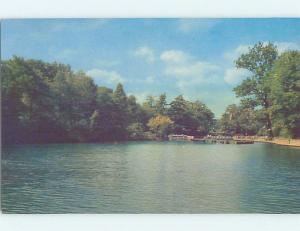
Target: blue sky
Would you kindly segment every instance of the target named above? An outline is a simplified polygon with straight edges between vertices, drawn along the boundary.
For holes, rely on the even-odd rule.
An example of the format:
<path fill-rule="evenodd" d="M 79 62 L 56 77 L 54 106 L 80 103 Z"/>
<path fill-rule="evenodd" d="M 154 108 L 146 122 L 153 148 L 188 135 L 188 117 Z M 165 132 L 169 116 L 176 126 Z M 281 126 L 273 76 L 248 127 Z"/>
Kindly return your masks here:
<path fill-rule="evenodd" d="M 156 95 L 166 93 L 169 101 L 179 94 L 183 94 L 186 99 L 203 101 L 219 118 L 228 104 L 239 103 L 231 90 L 249 74 L 244 70 L 235 69 L 233 61 L 241 54 L 247 51 L 248 47 L 260 41 L 271 41 L 277 45 L 279 52 L 290 49 L 300 49 L 300 19 L 276 19 L 57 19 L 47 20 L 35 19 L 28 20 L 3 20 L 1 26 L 1 59 L 8 59 L 15 55 L 47 61 L 55 61 L 70 64 L 74 70 L 82 70 L 92 77 L 97 84 L 114 88 L 118 82 L 123 82 L 127 94 L 134 94 L 141 103 L 148 94 Z"/>

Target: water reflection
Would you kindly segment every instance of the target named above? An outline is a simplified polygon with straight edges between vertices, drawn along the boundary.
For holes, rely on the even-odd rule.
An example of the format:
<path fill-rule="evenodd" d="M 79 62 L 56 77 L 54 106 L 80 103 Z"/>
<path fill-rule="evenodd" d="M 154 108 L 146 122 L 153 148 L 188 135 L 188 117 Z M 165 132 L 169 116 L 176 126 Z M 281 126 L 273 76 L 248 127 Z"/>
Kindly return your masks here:
<path fill-rule="evenodd" d="M 243 145 L 212 145 L 177 142 L 129 142 L 117 144 L 88 144 L 30 145 L 13 147 L 3 150 L 2 159 L 2 208 L 4 212 L 17 213 L 64 213 L 68 212 L 81 213 L 241 213 L 249 212 L 264 213 L 279 213 L 283 212 L 300 213 L 300 149 L 265 144 Z"/>

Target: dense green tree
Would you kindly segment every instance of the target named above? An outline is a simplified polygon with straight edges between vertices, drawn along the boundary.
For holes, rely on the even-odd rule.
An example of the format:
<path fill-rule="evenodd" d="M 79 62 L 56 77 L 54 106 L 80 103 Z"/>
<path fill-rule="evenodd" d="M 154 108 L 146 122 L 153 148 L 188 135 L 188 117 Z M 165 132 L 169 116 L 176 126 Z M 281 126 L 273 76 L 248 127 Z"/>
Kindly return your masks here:
<path fill-rule="evenodd" d="M 31 142 L 35 140 L 40 141 L 43 139 L 50 139 L 51 132 L 46 132 L 52 128 L 53 122 L 52 117 L 45 111 L 52 111 L 52 108 L 49 88 L 47 80 L 38 66 L 33 64 L 37 63 L 31 60 L 28 61 L 18 57 L 13 57 L 13 59 L 3 62 L 1 71 L 2 79 L 2 83 L 1 87 L 2 93 L 2 124 L 4 139 L 15 140 L 15 142 Z M 45 121 L 49 121 L 46 125 Z"/>
<path fill-rule="evenodd" d="M 128 114 L 128 124 L 135 123 L 135 122 L 142 123 L 146 124 L 147 120 L 148 119 L 145 111 L 140 104 L 137 103 L 136 100 L 135 96 L 131 95 L 128 98 L 127 112 Z"/>
<path fill-rule="evenodd" d="M 98 87 L 97 91 L 96 104 L 96 110 L 95 110 L 90 118 L 90 122 L 91 140 L 96 142 L 114 140 L 114 132 L 113 134 L 114 123 L 116 118 L 114 117 L 115 103 L 113 99 L 113 90 L 105 87 Z"/>
<path fill-rule="evenodd" d="M 92 114 L 96 105 L 96 93 L 97 89 L 92 79 L 88 77 L 82 72 L 75 73 L 67 71 L 68 72 L 58 72 L 53 81 L 50 85 L 53 96 L 53 100 L 55 105 L 55 118 L 60 129 L 61 129 L 65 132 L 63 134 L 67 133 L 71 141 L 84 141 L 88 139 L 89 123 L 89 118 Z"/>
<path fill-rule="evenodd" d="M 242 98 L 250 104 L 260 107 L 263 111 L 264 115 L 264 121 L 269 134 L 269 136 L 273 136 L 272 131 L 272 126 L 271 107 L 272 105 L 270 83 L 271 72 L 273 68 L 278 55 L 276 47 L 271 43 L 266 44 L 259 42 L 249 49 L 248 53 L 241 55 L 236 61 L 236 67 L 239 68 L 247 69 L 252 75 L 246 79 L 238 86 L 234 90 L 237 96 Z"/>
<path fill-rule="evenodd" d="M 166 94 L 164 93 L 165 94 L 161 94 L 158 99 L 155 105 L 155 110 L 157 115 L 165 115 L 166 113 L 167 102 L 166 99 Z"/>
<path fill-rule="evenodd" d="M 179 95 L 171 102 L 168 111 L 168 115 L 174 122 L 173 131 L 174 133 L 196 135 L 202 136 L 207 134 L 211 129 L 213 125 L 214 121 L 214 115 L 204 104 L 199 101 L 194 102 L 190 102 L 185 100 L 182 95 Z"/>
<path fill-rule="evenodd" d="M 167 106 L 166 95 L 165 93 L 158 96 L 148 95 L 145 101 L 142 105 L 143 110 L 145 114 L 143 114 L 147 117 L 147 121 L 151 118 L 158 115 L 166 115 L 167 113 Z"/>
<path fill-rule="evenodd" d="M 91 136 L 93 141 L 123 140 L 128 138 L 128 134 L 127 127 L 130 123 L 137 122 L 134 120 L 138 117 L 137 112 L 137 108 L 136 103 L 134 98 L 130 97 L 128 99 L 124 90 L 122 84 L 119 83 L 114 91 L 110 89 L 104 88 L 98 88 L 96 109 L 93 114 L 90 118 L 90 128 L 92 132 Z M 135 118 L 130 118 L 131 115 Z"/>
<path fill-rule="evenodd" d="M 83 72 L 73 73 L 69 67 L 65 65 L 55 63 L 51 64 L 36 60 L 28 60 L 18 57 L 14 57 L 10 60 L 3 62 L 1 71 L 2 79 L 1 91 L 2 93 L 2 127 L 4 142 L 18 142 L 22 143 L 29 142 L 53 142 L 66 141 L 70 137 L 75 135 L 77 140 L 79 135 L 75 133 L 84 134 L 82 128 L 88 124 L 88 118 L 92 112 L 93 103 L 95 99 L 95 86 L 92 80 L 86 76 Z"/>
<path fill-rule="evenodd" d="M 196 102 L 189 102 L 188 106 L 188 110 L 191 118 L 190 121 L 193 121 L 193 124 L 191 126 L 190 131 L 191 129 L 190 134 L 197 135 L 204 135 L 208 134 L 213 127 L 215 122 L 214 119 L 214 115 L 211 110 L 206 107 L 206 105 L 199 101 L 194 101 Z"/>
<path fill-rule="evenodd" d="M 276 128 L 278 135 L 293 137 L 300 137 L 300 51 L 288 51 L 280 55 L 280 56 L 275 63 L 274 69 L 272 73 L 272 82 L 270 83 L 271 89 L 271 95 L 273 102 L 272 111 L 275 122 Z"/>
<path fill-rule="evenodd" d="M 122 84 L 118 84 L 115 90 L 101 86 L 96 86 L 92 79 L 83 72 L 75 72 L 67 65 L 56 63 L 49 63 L 38 60 L 26 59 L 16 57 L 1 62 L 1 74 L 2 140 L 3 144 L 10 143 L 70 142 L 82 142 L 91 141 L 95 142 L 131 139 L 141 139 L 153 137 L 153 132 L 158 137 L 162 138 L 171 132 L 202 136 L 213 130 L 219 129 L 228 133 L 249 135 L 260 134 L 266 135 L 266 130 L 271 137 L 273 128 L 275 135 L 294 137 L 300 137 L 300 51 L 291 51 L 285 52 L 278 57 L 276 47 L 272 44 L 258 43 L 245 54 L 241 55 L 236 62 L 236 67 L 247 69 L 252 74 L 234 89 L 237 96 L 241 98 L 240 106 L 230 104 L 217 124 L 212 112 L 204 104 L 199 101 L 192 102 L 184 99 L 182 95 L 178 96 L 168 105 L 165 93 L 157 97 L 148 96 L 145 102 L 141 105 L 137 103 L 134 96 L 127 97 Z"/>
<path fill-rule="evenodd" d="M 224 113 L 221 118 L 220 122 L 220 126 L 221 130 L 222 131 L 228 134 L 237 134 L 241 133 L 241 126 L 239 121 L 240 111 L 239 107 L 237 105 L 233 104 L 227 107 Z"/>
<path fill-rule="evenodd" d="M 227 107 L 219 122 L 220 130 L 228 134 L 235 135 L 253 135 L 257 134 L 263 125 L 260 121 L 260 111 L 254 110 L 253 108 L 247 107 L 244 105 L 238 106 L 234 104 L 232 104 Z"/>
<path fill-rule="evenodd" d="M 148 118 L 149 119 L 156 115 L 156 101 L 154 96 L 150 95 L 149 94 L 146 98 L 145 102 L 143 102 L 143 106 L 142 104 L 144 111 L 145 111 Z"/>
<path fill-rule="evenodd" d="M 122 84 L 120 83 L 118 83 L 116 87 L 116 88 L 113 93 L 113 97 L 114 101 L 116 104 L 120 109 L 121 110 L 125 111 L 127 106 L 127 97 Z"/>
<path fill-rule="evenodd" d="M 190 123 L 190 118 L 188 118 L 188 104 L 186 100 L 184 99 L 182 95 L 178 95 L 170 104 L 170 106 L 168 110 L 168 115 L 174 123 L 174 132 L 177 133 L 186 133 L 188 129 L 187 127 L 187 123 Z"/>
<path fill-rule="evenodd" d="M 127 131 L 130 139 L 137 140 L 144 139 L 145 126 L 141 123 L 137 122 L 136 123 L 132 123 L 127 127 Z"/>
<path fill-rule="evenodd" d="M 20 79 L 18 72 L 22 72 L 15 59 L 12 60 L 1 62 L 1 116 L 2 138 L 3 143 L 15 142 L 19 143 L 22 138 L 21 131 L 22 133 L 22 126 L 19 120 L 19 118 L 23 113 L 24 106 L 21 100 L 22 92 L 22 82 Z M 15 134 L 21 135 L 19 136 Z M 18 68 L 18 70 L 15 69 Z"/>
<path fill-rule="evenodd" d="M 127 133 L 126 129 L 128 125 L 128 100 L 125 92 L 121 83 L 118 83 L 113 93 L 113 98 L 114 106 L 112 112 L 113 129 L 115 138 L 118 139 L 126 139 L 127 137 Z"/>

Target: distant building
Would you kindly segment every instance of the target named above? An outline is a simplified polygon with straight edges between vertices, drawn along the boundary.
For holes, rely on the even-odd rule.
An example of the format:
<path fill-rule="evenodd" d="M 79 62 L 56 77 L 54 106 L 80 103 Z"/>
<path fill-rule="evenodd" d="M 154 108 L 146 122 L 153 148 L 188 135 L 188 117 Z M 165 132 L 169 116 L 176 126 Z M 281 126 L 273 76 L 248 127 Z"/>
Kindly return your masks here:
<path fill-rule="evenodd" d="M 168 135 L 169 140 L 181 141 L 192 140 L 194 139 L 194 136 L 190 136 L 182 134 L 171 134 L 173 135 Z"/>

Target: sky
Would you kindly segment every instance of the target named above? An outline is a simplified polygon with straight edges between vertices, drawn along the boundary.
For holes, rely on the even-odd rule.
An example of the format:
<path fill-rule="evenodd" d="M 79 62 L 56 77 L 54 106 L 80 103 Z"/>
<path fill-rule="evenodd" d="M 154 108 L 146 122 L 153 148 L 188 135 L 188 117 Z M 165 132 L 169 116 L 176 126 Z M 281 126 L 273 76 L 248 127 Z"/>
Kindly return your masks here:
<path fill-rule="evenodd" d="M 37 19 L 1 20 L 1 60 L 9 59 L 14 55 L 51 62 L 59 62 L 71 65 L 72 69 L 85 71 L 94 80 L 97 85 L 114 88 L 118 82 L 123 83 L 126 93 L 135 95 L 139 102 L 143 102 L 148 94 L 156 96 L 166 92 L 168 101 L 181 94 L 188 100 L 199 100 L 203 102 L 214 112 L 216 117 L 220 117 L 228 105 L 239 102 L 232 89 L 251 74 L 244 70 L 235 68 L 234 61 L 251 46 L 258 42 L 272 42 L 277 46 L 279 53 L 292 49 L 300 50 L 300 19 L 262 18 L 264 19 Z"/>

